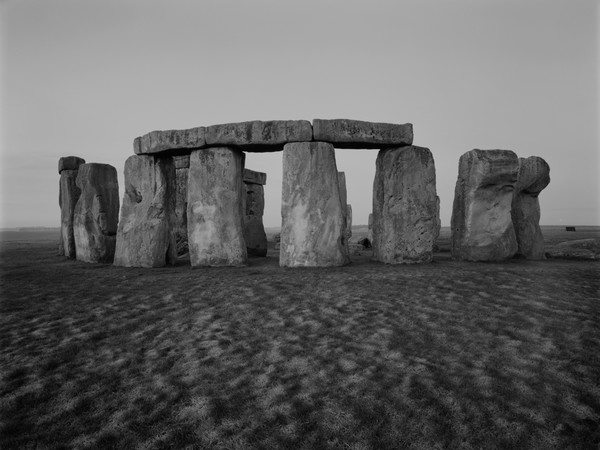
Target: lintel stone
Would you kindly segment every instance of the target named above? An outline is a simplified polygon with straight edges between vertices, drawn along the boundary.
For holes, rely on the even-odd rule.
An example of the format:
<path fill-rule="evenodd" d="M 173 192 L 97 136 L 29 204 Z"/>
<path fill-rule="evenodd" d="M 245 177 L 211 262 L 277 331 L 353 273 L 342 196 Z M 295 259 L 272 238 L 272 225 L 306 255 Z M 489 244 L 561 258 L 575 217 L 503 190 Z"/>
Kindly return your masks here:
<path fill-rule="evenodd" d="M 59 175 L 63 170 L 78 170 L 80 165 L 85 164 L 85 160 L 79 157 L 75 156 L 68 156 L 59 158 L 58 167 L 58 171 Z"/>
<path fill-rule="evenodd" d="M 331 143 L 337 148 L 374 149 L 380 149 L 384 147 L 395 147 L 412 145 L 413 140 L 413 133 L 412 124 L 399 124 L 368 122 L 355 120 L 343 119 L 333 119 L 329 120 L 319 119 L 313 119 L 313 136 L 315 141 L 322 141 Z"/>

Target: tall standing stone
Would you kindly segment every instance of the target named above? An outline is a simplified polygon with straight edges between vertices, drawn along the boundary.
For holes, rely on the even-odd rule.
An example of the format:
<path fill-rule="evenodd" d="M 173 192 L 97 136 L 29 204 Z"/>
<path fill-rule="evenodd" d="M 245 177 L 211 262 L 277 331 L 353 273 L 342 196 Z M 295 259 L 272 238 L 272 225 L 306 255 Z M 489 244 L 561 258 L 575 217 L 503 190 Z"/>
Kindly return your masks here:
<path fill-rule="evenodd" d="M 285 267 L 313 266 L 340 266 L 350 262 L 346 250 L 344 212 L 346 205 L 341 203 L 334 147 L 330 144 L 322 142 L 303 142 L 285 144 L 283 154 L 282 223 L 280 250 L 280 266 Z"/>
<path fill-rule="evenodd" d="M 437 234 L 437 202 L 435 169 L 433 157 L 429 149 L 415 146 L 381 149 L 376 159 L 376 171 L 373 190 L 373 258 L 378 261 L 391 264 L 428 262 L 432 260 L 433 248 Z"/>
<path fill-rule="evenodd" d="M 58 168 L 60 176 L 59 187 L 59 204 L 61 211 L 61 228 L 59 240 L 59 255 L 63 255 L 72 259 L 76 259 L 76 250 L 73 229 L 73 223 L 75 206 L 79 198 L 81 192 L 76 183 L 77 176 L 79 167 L 86 162 L 84 159 L 74 156 L 60 158 Z"/>
<path fill-rule="evenodd" d="M 539 193 L 547 187 L 550 181 L 550 168 L 546 161 L 539 157 L 533 156 L 528 158 L 519 158 L 518 179 L 513 197 L 511 214 L 516 236 L 518 247 L 517 253 L 529 259 L 545 259 L 544 239 L 539 224 L 540 216 Z"/>
<path fill-rule="evenodd" d="M 96 263 L 96 262 L 111 263 L 114 257 L 119 209 L 119 197 L 117 175 L 116 169 L 112 166 L 107 164 L 89 163 L 80 165 L 76 183 L 81 192 L 80 197 L 75 207 L 73 228 L 77 260 Z"/>
<path fill-rule="evenodd" d="M 187 221 L 187 189 L 190 155 L 183 155 L 181 156 L 174 156 L 173 160 L 175 168 L 175 220 L 174 229 L 178 250 L 178 254 L 183 254 L 188 252 Z"/>
<path fill-rule="evenodd" d="M 233 266 L 245 264 L 247 260 L 247 253 L 243 228 L 243 212 L 242 183 L 244 154 L 239 150 L 227 147 L 214 147 L 191 152 L 188 179 L 188 200 L 187 211 L 190 260 L 192 266 Z"/>
<path fill-rule="evenodd" d="M 460 260 L 483 261 L 493 261 L 502 260 L 513 256 L 517 250 L 516 238 L 511 216 L 511 207 L 514 188 L 517 182 L 518 168 L 518 157 L 514 152 L 506 150 L 479 150 L 475 149 L 462 155 L 459 162 L 459 171 L 456 185 L 451 222 L 452 237 L 451 242 L 452 258 Z"/>
<path fill-rule="evenodd" d="M 267 239 L 263 222 L 264 206 L 264 188 L 263 186 L 266 182 L 266 174 L 245 169 L 243 178 L 244 184 L 244 208 L 245 212 L 244 221 L 244 237 L 248 255 L 259 256 L 263 257 L 267 255 Z"/>
<path fill-rule="evenodd" d="M 350 255 L 349 248 L 349 239 L 351 236 L 351 231 L 349 236 L 348 233 L 348 214 L 347 195 L 347 189 L 345 173 L 340 171 L 338 174 L 338 180 L 340 195 L 340 199 L 343 209 L 344 231 L 345 229 L 344 240 L 347 254 Z"/>
<path fill-rule="evenodd" d="M 175 169 L 172 159 L 168 157 L 162 158 L 144 155 L 129 156 L 125 163 L 125 191 L 118 228 L 114 264 L 118 266 L 135 267 L 159 267 L 175 263 L 177 258 L 174 233 L 175 185 Z"/>

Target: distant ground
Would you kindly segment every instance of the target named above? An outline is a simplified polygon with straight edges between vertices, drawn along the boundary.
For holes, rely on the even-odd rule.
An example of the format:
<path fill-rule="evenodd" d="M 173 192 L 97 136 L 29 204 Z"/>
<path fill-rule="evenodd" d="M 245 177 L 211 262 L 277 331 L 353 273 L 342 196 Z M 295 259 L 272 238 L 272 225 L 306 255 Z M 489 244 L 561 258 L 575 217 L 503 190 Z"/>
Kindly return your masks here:
<path fill-rule="evenodd" d="M 57 256 L 57 231 L 2 232 L 0 248 L 0 449 L 43 448 L 97 448 L 316 449 L 479 448 L 580 449 L 600 447 L 600 262 L 553 259 L 542 261 L 512 260 L 501 263 L 470 263 L 450 260 L 449 229 L 445 228 L 438 244 L 441 250 L 431 264 L 396 266 L 374 263 L 365 251 L 344 268 L 282 269 L 273 250 L 267 258 L 252 258 L 244 268 L 191 268 L 182 260 L 175 268 L 143 269 L 81 263 Z M 549 246 L 562 240 L 599 237 L 600 227 L 577 227 L 577 232 L 565 232 L 562 227 L 544 227 Z M 356 227 L 354 240 L 366 230 Z"/>

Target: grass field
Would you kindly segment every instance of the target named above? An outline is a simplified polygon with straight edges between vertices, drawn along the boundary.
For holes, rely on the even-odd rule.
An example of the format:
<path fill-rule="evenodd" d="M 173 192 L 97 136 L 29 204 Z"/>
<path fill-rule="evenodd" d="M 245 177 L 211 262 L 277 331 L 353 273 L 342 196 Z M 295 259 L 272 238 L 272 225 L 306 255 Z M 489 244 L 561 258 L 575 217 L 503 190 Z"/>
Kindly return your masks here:
<path fill-rule="evenodd" d="M 319 269 L 280 269 L 276 257 L 253 258 L 245 268 L 191 268 L 182 262 L 174 268 L 136 269 L 81 263 L 56 256 L 56 236 L 3 235 L 0 268 L 0 448 L 207 448 L 455 449 L 530 448 L 534 449 L 599 448 L 600 440 L 600 262 L 551 259 L 543 261 L 514 260 L 496 264 L 451 261 L 443 232 L 434 263 L 414 266 L 390 266 L 371 262 L 365 253 L 347 267 Z M 575 234 L 560 228 L 545 230 L 549 245 L 569 238 L 598 237 L 598 229 L 579 229 Z"/>

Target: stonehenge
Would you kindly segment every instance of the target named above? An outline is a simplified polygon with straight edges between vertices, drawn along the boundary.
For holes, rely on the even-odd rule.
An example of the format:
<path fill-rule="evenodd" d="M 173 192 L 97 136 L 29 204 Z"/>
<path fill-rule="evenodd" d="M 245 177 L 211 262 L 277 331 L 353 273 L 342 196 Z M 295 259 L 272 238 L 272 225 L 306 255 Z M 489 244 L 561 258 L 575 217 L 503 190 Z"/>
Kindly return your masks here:
<path fill-rule="evenodd" d="M 435 170 L 433 157 L 428 148 L 407 146 L 380 150 L 376 162 L 376 173 L 373 188 L 373 260 L 392 264 L 430 262 L 433 257 L 433 248 L 438 232 L 438 210 L 435 179 Z"/>
<path fill-rule="evenodd" d="M 109 164 L 86 163 L 79 166 L 76 184 L 81 192 L 74 210 L 73 228 L 76 260 L 93 263 L 112 263 L 115 252 L 119 205 L 117 173 L 115 168 Z"/>
<path fill-rule="evenodd" d="M 376 123 L 345 119 L 315 119 L 311 122 L 304 120 L 255 121 L 204 126 L 180 130 L 152 131 L 133 140 L 134 153 L 125 162 L 125 192 L 119 217 L 118 183 L 114 167 L 96 163 L 88 164 L 78 157 L 64 157 L 59 159 L 59 202 L 61 213 L 60 254 L 86 262 L 113 262 L 116 266 L 139 267 L 158 267 L 175 264 L 178 256 L 189 253 L 190 266 L 244 266 L 250 256 L 267 256 L 267 240 L 263 222 L 265 173 L 245 168 L 245 152 L 283 152 L 283 171 L 280 243 L 275 248 L 279 253 L 279 265 L 283 267 L 316 267 L 341 266 L 350 263 L 349 240 L 352 235 L 352 206 L 348 203 L 345 173 L 337 171 L 335 149 L 378 149 L 373 187 L 372 213 L 369 217 L 369 239 L 373 245 L 373 260 L 389 264 L 410 264 L 431 262 L 440 228 L 440 199 L 437 194 L 434 159 L 430 149 L 413 145 L 413 124 Z M 540 210 L 537 196 L 549 184 L 549 166 L 540 157 L 520 158 L 510 150 L 475 150 L 461 155 L 451 218 L 451 254 L 454 259 L 474 261 L 499 261 L 518 254 L 531 259 L 544 259 L 543 240 L 539 226 Z"/>
<path fill-rule="evenodd" d="M 451 254 L 454 259 L 474 261 L 498 261 L 512 257 L 517 252 L 517 241 L 511 215 L 511 208 L 514 188 L 517 182 L 519 163 L 517 155 L 510 150 L 483 150 L 475 149 L 460 156 L 458 178 L 456 183 L 451 222 Z"/>
<path fill-rule="evenodd" d="M 81 191 L 76 183 L 79 167 L 86 162 L 84 159 L 74 156 L 59 158 L 58 170 L 60 175 L 59 188 L 59 205 L 61 212 L 61 226 L 59 240 L 59 255 L 74 259 L 76 258 L 76 249 L 74 237 L 73 225 L 75 206 L 80 196 Z"/>

